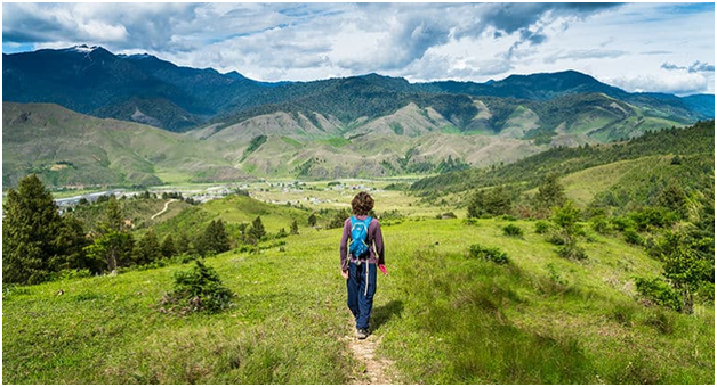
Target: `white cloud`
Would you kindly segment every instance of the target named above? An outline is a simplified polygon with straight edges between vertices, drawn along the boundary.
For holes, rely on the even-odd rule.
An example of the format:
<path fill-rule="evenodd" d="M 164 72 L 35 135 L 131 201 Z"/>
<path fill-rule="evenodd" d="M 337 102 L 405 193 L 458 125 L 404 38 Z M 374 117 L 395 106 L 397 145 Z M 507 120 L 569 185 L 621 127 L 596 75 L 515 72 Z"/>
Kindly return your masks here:
<path fill-rule="evenodd" d="M 37 47 L 66 47 L 81 43 L 103 46 L 111 51 L 125 53 L 146 52 L 185 66 L 212 67 L 224 72 L 235 71 L 259 80 L 309 80 L 376 72 L 423 81 L 446 79 L 482 81 L 505 78 L 509 74 L 560 71 L 571 69 L 588 73 L 602 79 L 619 79 L 625 87 L 647 86 L 651 82 L 658 87 L 687 90 L 696 88 L 698 78 L 666 73 L 660 66 L 665 63 L 686 67 L 699 61 L 694 70 L 703 76 L 702 91 L 714 92 L 714 73 L 705 74 L 714 59 L 714 5 L 635 3 L 602 5 L 595 3 L 187 3 L 149 3 L 3 3 L 3 47 L 13 48 L 7 43 L 33 44 Z M 687 82 L 680 87 L 674 82 Z"/>
<path fill-rule="evenodd" d="M 663 71 L 657 74 L 650 74 L 631 76 L 603 77 L 599 78 L 602 81 L 611 84 L 628 91 L 635 92 L 664 92 L 678 94 L 687 94 L 699 92 L 707 89 L 709 80 L 705 76 L 695 73 L 667 71 Z"/>

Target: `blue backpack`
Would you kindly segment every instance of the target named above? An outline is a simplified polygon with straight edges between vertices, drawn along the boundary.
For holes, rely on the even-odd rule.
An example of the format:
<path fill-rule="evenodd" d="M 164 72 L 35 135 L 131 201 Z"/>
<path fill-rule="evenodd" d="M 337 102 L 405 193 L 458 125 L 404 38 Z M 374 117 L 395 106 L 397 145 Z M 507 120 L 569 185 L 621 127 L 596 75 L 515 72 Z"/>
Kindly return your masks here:
<path fill-rule="evenodd" d="M 373 218 L 369 216 L 366 220 L 360 221 L 353 216 L 351 217 L 352 229 L 352 241 L 349 247 L 349 251 L 354 258 L 359 258 L 369 253 L 369 247 L 367 243 L 368 239 L 368 233 L 369 225 Z"/>

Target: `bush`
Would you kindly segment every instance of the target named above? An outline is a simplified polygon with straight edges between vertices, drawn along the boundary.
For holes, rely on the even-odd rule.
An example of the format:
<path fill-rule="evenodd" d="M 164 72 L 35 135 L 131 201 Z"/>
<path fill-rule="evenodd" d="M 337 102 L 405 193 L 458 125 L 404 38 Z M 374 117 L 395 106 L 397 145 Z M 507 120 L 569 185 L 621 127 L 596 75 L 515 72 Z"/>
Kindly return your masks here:
<path fill-rule="evenodd" d="M 484 214 L 480 216 L 480 219 L 487 220 L 492 219 L 492 215 L 488 214 Z"/>
<path fill-rule="evenodd" d="M 199 256 L 195 254 L 191 254 L 186 253 L 175 256 L 172 258 L 175 263 L 185 264 L 194 261 L 199 258 Z"/>
<path fill-rule="evenodd" d="M 715 284 L 711 282 L 704 281 L 700 287 L 697 292 L 697 296 L 700 301 L 705 304 L 714 305 L 715 301 Z"/>
<path fill-rule="evenodd" d="M 491 262 L 499 264 L 506 264 L 509 262 L 508 255 L 502 252 L 497 248 L 486 247 L 479 245 L 473 245 L 469 247 L 469 256 L 473 258 L 478 258 L 484 261 Z"/>
<path fill-rule="evenodd" d="M 567 245 L 559 246 L 555 251 L 562 257 L 572 260 L 579 260 L 577 261 L 583 260 L 587 258 L 587 253 L 586 255 L 585 249 L 579 246 L 575 245 L 565 244 Z"/>
<path fill-rule="evenodd" d="M 67 270 L 63 270 L 59 272 L 51 273 L 49 274 L 47 279 L 50 281 L 60 280 L 64 280 L 77 279 L 91 277 L 92 273 L 88 270 L 79 270 L 81 269 L 73 270 L 69 269 Z"/>
<path fill-rule="evenodd" d="M 659 278 L 650 279 L 642 278 L 636 278 L 635 283 L 637 291 L 642 297 L 652 303 L 670 308 L 677 311 L 681 310 L 682 304 L 679 296 L 668 283 Z"/>
<path fill-rule="evenodd" d="M 630 228 L 626 229 L 625 229 L 623 233 L 627 242 L 628 243 L 634 245 L 643 246 L 644 244 L 644 239 L 639 235 L 635 229 Z"/>
<path fill-rule="evenodd" d="M 225 309 L 231 305 L 232 292 L 227 288 L 223 286 L 214 268 L 205 265 L 200 261 L 195 261 L 194 267 L 190 270 L 185 272 L 180 271 L 175 274 L 175 286 L 173 294 L 164 296 L 160 301 L 160 305 L 174 304 L 167 311 L 162 306 L 160 312 L 167 313 L 177 312 L 181 315 L 188 313 L 205 311 L 213 313 Z M 178 307 L 181 308 L 178 312 L 174 309 Z"/>
<path fill-rule="evenodd" d="M 592 229 L 597 232 L 601 234 L 605 234 L 609 232 L 610 230 L 609 222 L 607 221 L 606 217 L 601 215 L 602 216 L 597 216 L 591 219 L 590 224 Z"/>
<path fill-rule="evenodd" d="M 524 233 L 522 229 L 519 227 L 513 224 L 508 224 L 502 228 L 504 236 L 508 237 L 523 238 Z"/>
<path fill-rule="evenodd" d="M 502 220 L 507 221 L 515 221 L 518 219 L 514 216 L 510 215 L 503 215 L 499 218 Z"/>
<path fill-rule="evenodd" d="M 612 222 L 615 227 L 618 231 L 623 231 L 630 228 L 635 229 L 636 227 L 635 221 L 631 219 L 626 217 L 617 217 L 613 219 L 612 218 Z"/>
<path fill-rule="evenodd" d="M 566 244 L 566 240 L 564 236 L 557 232 L 552 232 L 547 236 L 546 240 L 550 243 L 557 246 L 562 246 Z"/>
<path fill-rule="evenodd" d="M 543 234 L 548 232 L 550 229 L 550 223 L 542 220 L 535 223 L 535 232 L 539 234 Z"/>

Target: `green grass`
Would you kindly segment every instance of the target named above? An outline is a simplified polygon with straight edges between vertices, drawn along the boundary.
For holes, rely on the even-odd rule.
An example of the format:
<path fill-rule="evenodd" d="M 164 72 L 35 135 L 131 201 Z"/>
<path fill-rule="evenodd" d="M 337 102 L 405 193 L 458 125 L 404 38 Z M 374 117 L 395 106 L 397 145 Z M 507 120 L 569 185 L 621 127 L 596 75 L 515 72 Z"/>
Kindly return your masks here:
<path fill-rule="evenodd" d="M 331 138 L 317 141 L 319 143 L 334 147 L 340 148 L 348 145 L 352 142 L 342 137 L 333 137 L 335 138 Z"/>
<path fill-rule="evenodd" d="M 562 260 L 529 222 L 513 222 L 527 231 L 524 239 L 503 238 L 501 228 L 509 222 L 483 219 L 472 225 L 460 221 L 405 221 L 384 227 L 389 276 L 380 275 L 372 320 L 373 334 L 382 338 L 377 353 L 395 362 L 401 384 L 553 383 L 564 384 L 714 383 L 714 307 L 699 306 L 696 315 L 687 316 L 642 306 L 635 301 L 631 277 L 659 273 L 659 264 L 649 259 L 642 250 L 614 238 L 595 237 L 595 242 L 583 242 L 589 260 L 579 263 Z M 206 259 L 236 295 L 233 308 L 215 315 L 198 315 L 182 318 L 158 313 L 155 306 L 162 294 L 172 288 L 173 273 L 189 266 L 175 265 L 151 271 L 126 273 L 115 276 L 53 282 L 3 293 L 3 378 L 5 383 L 200 384 L 343 384 L 361 375 L 362 365 L 352 357 L 343 338 L 352 332 L 344 286 L 337 270 L 339 230 L 316 231 L 301 227 L 299 235 L 287 237 L 283 253 L 275 246 L 258 255 L 227 253 Z M 509 255 L 510 265 L 496 265 L 467 258 L 468 247 L 473 244 L 498 248 Z M 242 203 L 229 201 L 206 210 L 213 213 Z M 265 209 L 259 202 L 252 211 Z M 66 290 L 64 295 L 56 296 L 57 289 Z"/>
<path fill-rule="evenodd" d="M 292 146 L 297 148 L 301 147 L 301 143 L 298 141 L 288 137 L 283 136 L 282 138 L 281 136 L 282 141 Z"/>
<path fill-rule="evenodd" d="M 442 133 L 453 134 L 462 134 L 462 133 L 459 128 L 453 125 L 448 124 L 441 127 L 441 131 Z"/>

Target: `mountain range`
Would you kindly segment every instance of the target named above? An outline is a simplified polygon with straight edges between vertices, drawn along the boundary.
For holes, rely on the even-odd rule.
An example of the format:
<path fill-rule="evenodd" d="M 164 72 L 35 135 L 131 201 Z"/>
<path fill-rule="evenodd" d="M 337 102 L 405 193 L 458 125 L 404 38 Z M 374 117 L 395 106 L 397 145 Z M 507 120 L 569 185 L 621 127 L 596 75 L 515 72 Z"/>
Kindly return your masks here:
<path fill-rule="evenodd" d="M 402 78 L 372 74 L 307 82 L 268 83 L 252 80 L 234 72 L 223 74 L 215 70 L 181 67 L 150 55 L 116 55 L 100 47 L 84 47 L 3 54 L 3 148 L 3 185 L 10 184 L 21 174 L 31 170 L 51 170 L 60 162 L 88 166 L 53 181 L 53 186 L 97 182 L 96 174 L 103 168 L 109 168 L 112 183 L 143 185 L 179 180 L 221 179 L 222 174 L 229 176 L 291 176 L 335 178 L 452 170 L 503 162 L 508 163 L 555 146 L 571 146 L 637 137 L 646 131 L 685 125 L 714 117 L 714 94 L 703 94 L 683 97 L 662 93 L 631 93 L 600 82 L 591 76 L 574 71 L 546 74 L 512 75 L 503 80 L 484 83 L 446 81 L 413 84 Z M 107 159 L 94 165 L 76 161 L 71 139 L 63 136 L 89 136 L 77 128 L 93 128 L 93 136 L 114 137 L 116 126 L 130 127 L 154 139 L 148 143 L 161 151 L 146 149 L 147 144 L 134 144 L 135 149 L 120 141 L 102 142 Z M 55 142 L 67 141 L 67 153 L 57 150 L 52 157 L 34 157 L 30 151 L 37 136 L 28 134 L 41 128 Z M 191 155 L 169 149 L 172 145 L 197 150 Z M 111 158 L 121 153 L 123 163 Z"/>

